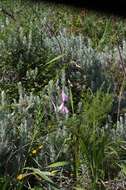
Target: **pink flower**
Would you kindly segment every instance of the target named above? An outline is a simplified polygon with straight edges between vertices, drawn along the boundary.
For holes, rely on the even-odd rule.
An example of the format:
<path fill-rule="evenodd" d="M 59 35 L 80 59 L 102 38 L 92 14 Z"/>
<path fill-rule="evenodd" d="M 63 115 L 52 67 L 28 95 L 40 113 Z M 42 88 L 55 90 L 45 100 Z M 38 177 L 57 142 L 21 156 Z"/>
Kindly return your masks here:
<path fill-rule="evenodd" d="M 64 104 L 64 103 L 63 101 L 59 107 L 59 111 L 64 114 L 66 114 L 70 111 L 68 109 Z"/>
<path fill-rule="evenodd" d="M 65 93 L 63 89 L 62 91 L 62 102 L 68 101 L 68 97 Z"/>

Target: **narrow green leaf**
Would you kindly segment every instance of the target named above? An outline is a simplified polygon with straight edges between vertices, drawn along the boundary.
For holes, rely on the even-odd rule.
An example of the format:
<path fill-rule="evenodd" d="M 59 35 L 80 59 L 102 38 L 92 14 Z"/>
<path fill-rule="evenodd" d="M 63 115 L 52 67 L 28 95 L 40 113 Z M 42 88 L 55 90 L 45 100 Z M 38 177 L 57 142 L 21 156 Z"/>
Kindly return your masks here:
<path fill-rule="evenodd" d="M 74 108 L 73 97 L 72 92 L 70 87 L 70 99 L 72 111 L 73 115 L 74 113 Z"/>
<path fill-rule="evenodd" d="M 58 167 L 62 167 L 69 164 L 68 162 L 64 161 L 62 162 L 57 162 L 49 165 L 48 167 L 51 168 Z"/>
<path fill-rule="evenodd" d="M 39 169 L 27 167 L 23 169 L 34 171 L 33 172 L 33 175 L 37 175 L 44 179 L 45 180 L 51 183 L 53 183 L 53 181 L 47 176 L 52 176 L 51 172 L 44 171 L 40 171 Z"/>
<path fill-rule="evenodd" d="M 51 60 L 44 65 L 45 66 L 49 65 L 50 64 L 55 62 L 60 59 L 65 55 L 63 54 L 61 55 L 60 55 Z"/>

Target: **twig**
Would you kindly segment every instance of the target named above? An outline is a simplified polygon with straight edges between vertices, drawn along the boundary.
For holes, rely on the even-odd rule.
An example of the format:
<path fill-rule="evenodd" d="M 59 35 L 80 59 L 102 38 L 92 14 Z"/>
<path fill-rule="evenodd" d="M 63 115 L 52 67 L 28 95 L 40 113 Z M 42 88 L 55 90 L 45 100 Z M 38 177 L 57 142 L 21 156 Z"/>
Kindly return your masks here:
<path fill-rule="evenodd" d="M 46 23 L 46 25 L 49 30 L 54 36 L 58 44 L 61 54 L 63 54 L 63 50 L 60 42 L 57 36 L 53 30 L 49 25 L 49 24 Z"/>
<path fill-rule="evenodd" d="M 117 117 L 117 122 L 119 119 L 120 112 L 121 102 L 122 96 L 124 88 L 124 86 L 126 78 L 126 72 L 125 68 L 124 59 L 123 59 L 119 45 L 119 42 L 117 46 L 118 50 L 120 59 L 121 67 L 122 65 L 123 76 L 122 85 L 121 85 L 119 94 L 118 99 L 118 104 Z"/>

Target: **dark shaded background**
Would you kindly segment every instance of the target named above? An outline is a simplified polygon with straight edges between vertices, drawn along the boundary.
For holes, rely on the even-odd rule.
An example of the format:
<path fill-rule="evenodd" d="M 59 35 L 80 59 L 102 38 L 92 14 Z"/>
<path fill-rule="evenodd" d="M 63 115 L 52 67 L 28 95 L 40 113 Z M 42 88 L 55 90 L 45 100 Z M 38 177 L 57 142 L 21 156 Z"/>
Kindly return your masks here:
<path fill-rule="evenodd" d="M 97 11 L 103 13 L 105 13 L 109 15 L 112 15 L 124 18 L 126 18 L 126 0 L 114 0 L 116 1 L 108 0 L 68 0 L 70 1 L 66 0 L 44 0 L 46 2 L 52 2 L 58 4 L 63 4 L 76 7 L 79 8 L 85 8 L 91 10 Z M 41 0 L 34 0 L 34 2 L 38 2 L 43 1 Z"/>

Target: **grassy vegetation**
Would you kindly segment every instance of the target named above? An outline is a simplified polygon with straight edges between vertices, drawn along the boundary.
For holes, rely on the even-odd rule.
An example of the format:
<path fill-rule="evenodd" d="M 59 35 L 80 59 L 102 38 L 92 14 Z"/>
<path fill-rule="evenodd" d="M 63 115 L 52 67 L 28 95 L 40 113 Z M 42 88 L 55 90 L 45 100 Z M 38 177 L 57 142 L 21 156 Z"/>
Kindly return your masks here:
<path fill-rule="evenodd" d="M 112 16 L 100 15 L 97 13 L 82 9 L 77 9 L 59 5 L 18 0 L 13 1 L 3 0 L 0 4 L 0 101 L 0 190 L 23 190 L 27 189 L 36 190 L 56 190 L 60 189 L 65 190 L 105 190 L 126 189 L 126 131 L 126 102 L 126 69 L 126 55 L 125 51 L 126 45 L 126 21 Z"/>

